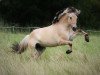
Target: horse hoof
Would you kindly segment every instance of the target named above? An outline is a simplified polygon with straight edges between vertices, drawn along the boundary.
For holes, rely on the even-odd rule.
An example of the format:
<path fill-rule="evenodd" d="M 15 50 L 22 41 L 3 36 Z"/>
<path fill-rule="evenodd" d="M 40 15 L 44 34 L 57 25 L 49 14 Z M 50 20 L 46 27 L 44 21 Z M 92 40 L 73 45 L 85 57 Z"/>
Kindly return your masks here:
<path fill-rule="evenodd" d="M 89 37 L 87 33 L 85 36 L 85 41 L 88 42 L 89 42 Z"/>
<path fill-rule="evenodd" d="M 84 39 L 87 41 L 85 42 L 89 42 L 89 38 Z"/>
<path fill-rule="evenodd" d="M 68 50 L 67 49 L 66 54 L 70 54 L 72 51 L 73 50 Z"/>

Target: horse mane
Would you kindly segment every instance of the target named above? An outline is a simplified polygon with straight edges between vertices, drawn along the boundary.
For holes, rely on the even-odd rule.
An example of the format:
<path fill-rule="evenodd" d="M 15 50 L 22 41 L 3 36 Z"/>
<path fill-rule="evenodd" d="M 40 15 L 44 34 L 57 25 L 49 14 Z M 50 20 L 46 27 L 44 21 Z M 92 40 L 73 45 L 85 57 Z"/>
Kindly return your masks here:
<path fill-rule="evenodd" d="M 78 16 L 79 13 L 80 15 L 80 10 L 75 9 L 77 8 L 72 7 L 68 7 L 68 8 L 58 11 L 55 16 L 52 22 L 52 24 L 54 24 L 58 22 L 59 22 L 59 21 L 62 17 L 63 16 L 67 13 L 74 13 Z"/>
<path fill-rule="evenodd" d="M 55 16 L 52 22 L 53 23 L 55 23 L 59 21 L 58 18 L 58 17 L 62 12 L 63 14 L 64 9 L 59 11 L 58 11 Z"/>

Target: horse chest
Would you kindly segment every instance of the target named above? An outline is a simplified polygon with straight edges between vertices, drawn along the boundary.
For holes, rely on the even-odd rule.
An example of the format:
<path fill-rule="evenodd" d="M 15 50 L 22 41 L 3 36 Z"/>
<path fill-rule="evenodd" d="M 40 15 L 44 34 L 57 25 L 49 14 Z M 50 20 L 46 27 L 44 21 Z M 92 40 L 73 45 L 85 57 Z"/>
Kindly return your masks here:
<path fill-rule="evenodd" d="M 69 40 L 72 41 L 73 41 L 74 33 L 75 32 L 69 32 L 67 35 Z"/>

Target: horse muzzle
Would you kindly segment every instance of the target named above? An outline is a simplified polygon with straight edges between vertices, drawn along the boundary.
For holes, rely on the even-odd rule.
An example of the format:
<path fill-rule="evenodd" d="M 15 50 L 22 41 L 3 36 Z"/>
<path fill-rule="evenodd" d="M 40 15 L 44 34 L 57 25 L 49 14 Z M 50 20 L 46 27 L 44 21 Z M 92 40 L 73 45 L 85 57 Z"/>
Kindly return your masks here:
<path fill-rule="evenodd" d="M 72 30 L 75 31 L 77 30 L 77 27 L 72 27 Z"/>

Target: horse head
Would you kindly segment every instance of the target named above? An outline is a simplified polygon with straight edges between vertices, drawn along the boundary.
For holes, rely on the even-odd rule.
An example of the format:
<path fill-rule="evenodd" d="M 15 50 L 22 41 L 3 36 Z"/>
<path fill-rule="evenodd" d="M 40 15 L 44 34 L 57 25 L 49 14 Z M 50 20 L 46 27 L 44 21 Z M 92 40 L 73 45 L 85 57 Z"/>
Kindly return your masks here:
<path fill-rule="evenodd" d="M 52 24 L 61 23 L 65 25 L 67 25 L 67 27 L 71 27 L 73 31 L 76 31 L 77 25 L 77 18 L 80 13 L 80 10 L 77 9 L 73 7 L 69 7 L 63 10 L 61 10 L 55 14 L 57 15 L 55 16 L 53 22 L 52 20 Z"/>

